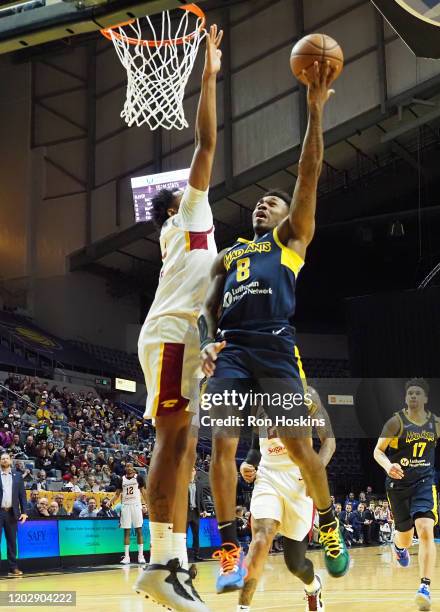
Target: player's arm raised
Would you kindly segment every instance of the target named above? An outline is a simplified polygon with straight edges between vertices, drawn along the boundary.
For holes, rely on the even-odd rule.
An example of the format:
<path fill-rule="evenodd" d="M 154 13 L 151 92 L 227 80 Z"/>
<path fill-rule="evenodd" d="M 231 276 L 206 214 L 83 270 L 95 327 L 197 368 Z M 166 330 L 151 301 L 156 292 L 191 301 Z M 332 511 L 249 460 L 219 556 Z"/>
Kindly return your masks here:
<path fill-rule="evenodd" d="M 304 74 L 308 80 L 308 123 L 298 167 L 298 175 L 288 217 L 278 226 L 278 234 L 282 243 L 296 251 L 304 260 L 306 250 L 313 238 L 315 230 L 315 219 L 318 181 L 321 173 L 324 153 L 324 145 L 322 121 L 324 106 L 334 91 L 329 89 L 334 77 L 334 70 L 329 63 L 320 65 L 315 61 L 314 70 Z"/>
<path fill-rule="evenodd" d="M 393 416 L 385 425 L 380 438 L 379 439 L 374 450 L 374 458 L 378 464 L 382 467 L 391 478 L 398 480 L 402 479 L 404 477 L 404 473 L 400 465 L 396 463 L 393 465 L 385 453 L 392 440 L 398 436 L 400 431 L 401 425 L 399 418 L 397 416 Z"/>
<path fill-rule="evenodd" d="M 205 64 L 202 79 L 201 91 L 196 122 L 196 148 L 192 162 L 189 179 L 189 184 L 194 188 L 201 191 L 205 191 L 209 188 L 217 140 L 217 116 L 216 87 L 217 75 L 221 67 L 221 52 L 219 48 L 223 35 L 223 31 L 218 32 L 217 25 L 212 25 L 206 39 L 206 45 Z"/>
<path fill-rule="evenodd" d="M 216 342 L 215 337 L 217 330 L 220 309 L 226 275 L 223 258 L 226 251 L 225 250 L 218 254 L 213 264 L 210 275 L 210 283 L 207 294 L 198 319 L 198 326 L 200 338 L 202 369 L 204 374 L 209 377 L 214 373 L 217 355 L 225 346 L 226 342 Z"/>

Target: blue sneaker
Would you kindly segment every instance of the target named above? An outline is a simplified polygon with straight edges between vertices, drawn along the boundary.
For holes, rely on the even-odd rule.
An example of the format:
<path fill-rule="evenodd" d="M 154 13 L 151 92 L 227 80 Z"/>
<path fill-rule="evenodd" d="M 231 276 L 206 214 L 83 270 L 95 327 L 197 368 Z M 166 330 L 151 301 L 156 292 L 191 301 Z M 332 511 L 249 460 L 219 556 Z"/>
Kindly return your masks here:
<path fill-rule="evenodd" d="M 423 584 L 422 583 L 416 595 L 416 603 L 418 606 L 418 610 L 423 611 L 427 611 L 431 610 L 431 598 L 430 591 L 427 585 Z"/>
<path fill-rule="evenodd" d="M 400 549 L 398 550 L 395 545 L 394 543 L 393 545 L 393 549 L 397 563 L 402 567 L 407 568 L 410 564 L 410 557 L 409 553 L 407 549 Z"/>
<path fill-rule="evenodd" d="M 247 570 L 245 564 L 245 555 L 243 550 L 239 547 L 232 543 L 222 544 L 222 548 L 213 554 L 212 558 L 220 561 L 220 568 L 216 583 L 216 589 L 218 594 L 242 589 L 247 575 Z"/>

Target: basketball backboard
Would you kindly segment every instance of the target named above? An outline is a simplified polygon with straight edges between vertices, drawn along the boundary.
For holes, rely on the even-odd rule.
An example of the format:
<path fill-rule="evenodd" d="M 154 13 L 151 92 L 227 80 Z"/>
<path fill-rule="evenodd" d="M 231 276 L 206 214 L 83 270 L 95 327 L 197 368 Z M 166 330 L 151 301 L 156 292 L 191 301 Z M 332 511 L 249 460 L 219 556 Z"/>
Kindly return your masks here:
<path fill-rule="evenodd" d="M 373 3 L 412 51 L 419 57 L 440 59 L 440 0 L 372 0 Z"/>
<path fill-rule="evenodd" d="M 164 10 L 177 8 L 183 4 L 178 0 L 5 0 L 0 3 L 0 54 L 14 51 L 45 43 L 59 39 L 94 31 L 146 14 L 153 14 Z"/>

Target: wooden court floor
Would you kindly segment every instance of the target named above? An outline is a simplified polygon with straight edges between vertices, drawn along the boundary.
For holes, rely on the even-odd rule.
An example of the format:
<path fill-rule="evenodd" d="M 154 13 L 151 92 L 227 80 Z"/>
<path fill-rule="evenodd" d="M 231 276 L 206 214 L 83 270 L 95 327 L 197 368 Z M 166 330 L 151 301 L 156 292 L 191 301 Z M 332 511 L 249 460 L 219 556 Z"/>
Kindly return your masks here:
<path fill-rule="evenodd" d="M 346 608 L 352 612 L 382 611 L 393 612 L 407 612 L 417 610 L 414 604 L 414 596 L 418 586 L 417 549 L 413 547 L 410 567 L 406 569 L 394 567 L 391 560 L 389 547 L 358 548 L 351 551 L 352 566 L 349 574 L 340 579 L 330 579 L 322 569 L 321 553 L 313 552 L 309 555 L 323 579 L 326 612 L 340 612 Z M 64 574 L 37 575 L 14 579 L 0 580 L 0 591 L 75 590 L 77 594 L 77 607 L 56 607 L 55 609 L 86 612 L 131 612 L 156 611 L 164 609 L 148 603 L 134 593 L 131 588 L 140 569 L 136 566 L 118 567 L 114 569 L 105 568 Z M 254 600 L 253 612 L 304 610 L 303 594 L 300 583 L 291 576 L 284 566 L 282 555 L 270 556 L 265 574 Z M 235 612 L 237 600 L 236 594 L 217 596 L 213 588 L 217 564 L 213 562 L 200 563 L 197 588 L 212 612 Z M 433 603 L 432 610 L 440 612 L 440 570 L 438 564 L 433 585 Z M 9 606 L 5 609 L 20 611 L 24 608 Z M 49 607 L 32 607 L 37 610 L 48 610 Z"/>

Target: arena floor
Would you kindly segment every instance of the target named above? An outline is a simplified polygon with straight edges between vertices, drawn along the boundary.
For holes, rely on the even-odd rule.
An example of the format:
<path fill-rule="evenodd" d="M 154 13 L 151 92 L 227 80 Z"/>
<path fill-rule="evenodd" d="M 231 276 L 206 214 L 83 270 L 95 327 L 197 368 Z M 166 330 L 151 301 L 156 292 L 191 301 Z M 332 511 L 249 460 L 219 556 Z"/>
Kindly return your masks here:
<path fill-rule="evenodd" d="M 412 566 L 406 570 L 394 567 L 391 563 L 391 555 L 388 547 L 352 550 L 352 568 L 347 576 L 339 580 L 330 579 L 324 574 L 326 612 L 340 612 L 344 605 L 356 612 L 387 610 L 391 612 L 409 612 L 417 609 L 413 602 L 418 583 L 416 548 L 412 549 Z M 0 591 L 73 590 L 77 591 L 77 603 L 75 608 L 61 607 L 66 610 L 73 609 L 83 612 L 138 612 L 163 609 L 149 604 L 132 592 L 131 588 L 140 569 L 136 566 L 112 569 L 107 566 L 91 570 L 86 568 L 65 574 L 32 575 L 21 579 L 5 579 L 0 581 Z M 300 610 L 304 609 L 303 593 L 298 582 L 293 579 L 284 567 L 282 554 L 271 557 L 263 580 L 254 600 L 253 612 Z M 219 597 L 212 592 L 217 564 L 213 562 L 199 564 L 198 589 L 207 604 L 213 612 L 235 612 L 237 597 L 235 593 Z M 440 589 L 437 581 L 433 590 L 433 611 L 440 611 Z M 321 555 L 318 551 L 310 555 L 318 568 L 322 568 Z M 41 610 L 46 608 L 33 606 L 33 609 Z M 8 607 L 9 611 L 23 608 Z"/>

